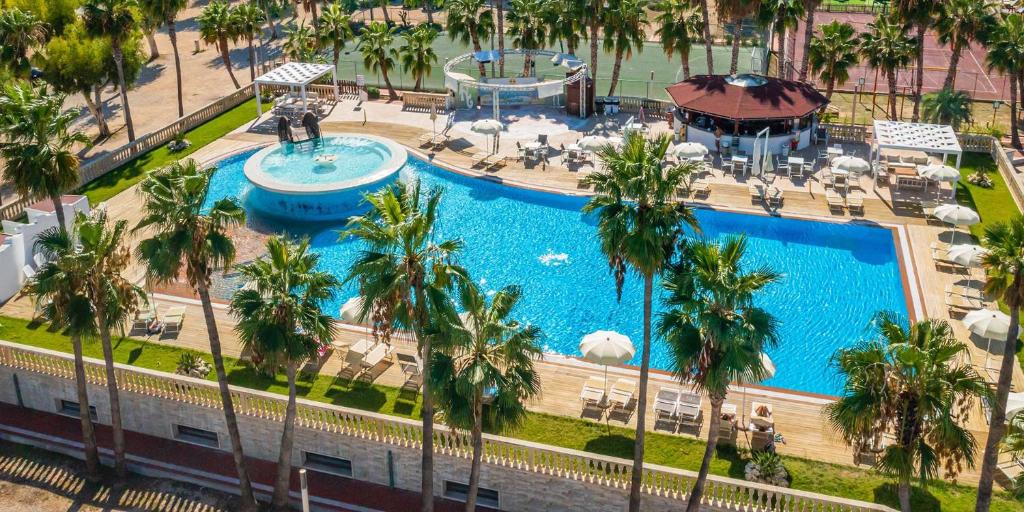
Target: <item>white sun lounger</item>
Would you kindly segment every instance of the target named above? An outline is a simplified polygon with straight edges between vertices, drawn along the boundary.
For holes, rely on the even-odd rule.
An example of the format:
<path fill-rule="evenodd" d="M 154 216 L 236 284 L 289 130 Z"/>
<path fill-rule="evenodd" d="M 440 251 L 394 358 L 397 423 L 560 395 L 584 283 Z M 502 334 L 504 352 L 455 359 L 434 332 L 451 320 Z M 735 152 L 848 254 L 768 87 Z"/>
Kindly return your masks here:
<path fill-rule="evenodd" d="M 361 365 L 364 370 L 371 369 L 391 354 L 391 347 L 385 343 L 379 343 L 371 349 L 361 361 Z"/>
<path fill-rule="evenodd" d="M 674 421 L 676 418 L 676 413 L 681 392 L 673 388 L 660 388 L 652 405 L 652 409 L 658 420 L 667 421 Z"/>
<path fill-rule="evenodd" d="M 618 379 L 613 385 L 609 392 L 609 403 L 612 408 L 619 409 L 627 409 L 633 399 L 636 389 L 636 383 L 627 379 Z"/>
<path fill-rule="evenodd" d="M 584 407 L 599 406 L 604 399 L 604 382 L 602 378 L 597 376 L 590 376 L 583 386 L 580 395 L 580 400 L 584 403 Z"/>
<path fill-rule="evenodd" d="M 684 392 L 680 394 L 678 403 L 677 414 L 681 422 L 689 424 L 695 424 L 700 416 L 703 397 L 697 393 L 691 392 Z"/>

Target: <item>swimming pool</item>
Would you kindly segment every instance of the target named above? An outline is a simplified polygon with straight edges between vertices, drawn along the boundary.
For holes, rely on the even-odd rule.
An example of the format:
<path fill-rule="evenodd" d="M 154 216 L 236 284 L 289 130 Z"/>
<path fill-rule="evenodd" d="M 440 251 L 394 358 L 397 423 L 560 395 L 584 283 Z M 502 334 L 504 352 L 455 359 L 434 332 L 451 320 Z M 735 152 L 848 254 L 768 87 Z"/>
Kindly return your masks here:
<path fill-rule="evenodd" d="M 485 290 L 493 291 L 512 283 L 523 287 L 523 299 L 517 313 L 519 319 L 541 326 L 546 350 L 576 356 L 581 336 L 602 328 L 626 333 L 638 346 L 642 339 L 642 286 L 636 275 L 627 280 L 621 302 L 616 302 L 614 282 L 598 244 L 594 220 L 579 211 L 587 199 L 514 188 L 445 171 L 416 158 L 410 158 L 401 172 L 401 179 L 419 179 L 427 186 L 440 186 L 446 190 L 438 220 L 439 239 L 461 236 L 466 245 L 460 260 Z M 780 322 L 781 345 L 769 353 L 777 368 L 776 376 L 763 384 L 794 390 L 835 395 L 843 384 L 827 364 L 835 350 L 863 338 L 873 314 L 882 309 L 908 314 L 893 234 L 888 228 L 800 220 L 699 209 L 696 213 L 705 237 L 719 239 L 744 232 L 748 237 L 747 262 L 770 265 L 785 276 L 756 297 L 756 303 L 774 314 Z M 358 241 L 339 241 L 337 232 L 343 224 L 296 222 L 255 217 L 251 221 L 258 227 L 309 235 L 325 269 L 344 277 L 359 249 Z M 241 169 L 250 152 L 223 160 L 212 182 L 208 201 L 230 196 L 245 198 L 250 187 Z M 670 370 L 669 354 L 660 341 L 653 341 L 651 367 Z M 326 309 L 337 312 L 343 302 L 357 292 L 349 285 Z"/>

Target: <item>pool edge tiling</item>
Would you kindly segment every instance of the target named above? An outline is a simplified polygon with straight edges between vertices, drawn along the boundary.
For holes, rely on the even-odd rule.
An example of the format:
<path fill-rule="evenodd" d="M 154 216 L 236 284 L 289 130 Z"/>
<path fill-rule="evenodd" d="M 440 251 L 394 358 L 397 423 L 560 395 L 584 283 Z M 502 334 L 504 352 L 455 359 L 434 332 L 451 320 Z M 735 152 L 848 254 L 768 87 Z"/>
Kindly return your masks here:
<path fill-rule="evenodd" d="M 508 284 L 521 284 L 525 295 L 516 317 L 540 325 L 546 335 L 544 349 L 568 356 L 576 355 L 579 336 L 595 329 L 614 329 L 629 335 L 638 346 L 641 342 L 641 294 L 635 277 L 629 280 L 621 302 L 615 302 L 614 284 L 595 238 L 594 222 L 578 211 L 587 197 L 505 185 L 429 163 L 413 154 L 401 172 L 402 179 L 419 178 L 427 185 L 440 185 L 446 190 L 438 225 L 438 238 L 462 237 L 467 243 L 460 260 L 488 293 Z M 782 283 L 771 287 L 756 301 L 780 318 L 782 343 L 778 349 L 770 352 L 779 371 L 764 386 L 815 395 L 837 395 L 842 384 L 827 364 L 836 347 L 848 346 L 865 337 L 869 320 L 878 309 L 890 309 L 909 317 L 917 307 L 909 292 L 917 285 L 904 267 L 905 239 L 891 226 L 831 222 L 811 217 L 780 217 L 699 207 L 697 211 L 709 238 L 747 232 L 750 251 L 749 264 L 767 263 L 786 274 Z M 343 277 L 358 247 L 353 241 L 338 241 L 339 223 L 313 228 L 304 222 L 273 226 L 294 233 L 309 233 L 326 269 Z M 210 199 L 240 193 L 229 176 L 245 156 L 233 155 L 220 160 L 229 164 L 215 175 Z M 668 369 L 667 351 L 657 339 L 652 346 L 652 368 Z M 333 312 L 356 291 L 349 285 L 328 308 Z"/>

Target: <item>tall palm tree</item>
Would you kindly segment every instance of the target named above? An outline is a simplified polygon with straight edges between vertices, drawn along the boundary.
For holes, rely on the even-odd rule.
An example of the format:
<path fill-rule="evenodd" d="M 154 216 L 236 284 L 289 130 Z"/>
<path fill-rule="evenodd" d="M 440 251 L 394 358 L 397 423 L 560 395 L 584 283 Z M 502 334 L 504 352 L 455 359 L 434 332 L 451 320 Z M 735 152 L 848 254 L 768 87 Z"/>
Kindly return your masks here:
<path fill-rule="evenodd" d="M 254 40 L 258 38 L 262 39 L 262 25 L 265 20 L 263 10 L 253 2 L 249 2 L 237 6 L 233 8 L 231 14 L 237 35 L 247 43 L 249 58 L 249 64 L 251 81 L 255 81 L 256 75 L 256 52 L 254 44 Z"/>
<path fill-rule="evenodd" d="M 985 293 L 1001 300 L 1009 310 L 1010 325 L 1003 350 L 1003 357 L 996 389 L 980 475 L 976 511 L 987 512 L 991 503 L 993 476 L 997 461 L 999 445 L 1005 430 L 1007 397 L 1010 389 L 1013 365 L 1017 364 L 1015 355 L 1019 335 L 1020 309 L 1024 304 L 1024 217 L 1017 215 L 1007 222 L 997 222 L 986 227 L 983 242 L 987 252 L 981 261 L 986 273 Z"/>
<path fill-rule="evenodd" d="M 585 0 L 567 0 L 558 2 L 548 2 L 545 7 L 545 14 L 546 30 L 549 44 L 565 44 L 565 50 L 568 54 L 575 55 L 585 36 L 586 28 L 584 23 L 587 11 L 587 6 Z"/>
<path fill-rule="evenodd" d="M 508 20 L 510 25 L 509 31 L 513 36 L 513 44 L 517 47 L 524 50 L 533 50 L 542 48 L 547 38 L 546 31 L 547 27 L 545 20 L 546 5 L 544 0 L 511 0 Z M 533 58 L 527 52 L 524 56 L 524 65 L 521 76 L 531 76 Z"/>
<path fill-rule="evenodd" d="M 841 397 L 825 407 L 824 412 L 833 428 L 851 445 L 859 447 L 875 447 L 884 434 L 892 434 L 896 440 L 885 448 L 875 465 L 878 471 L 897 480 L 899 502 L 903 512 L 911 512 L 911 478 L 917 478 L 923 483 L 938 476 L 940 469 L 944 464 L 947 476 L 954 476 L 963 463 L 973 468 L 975 451 L 975 438 L 963 424 L 968 409 L 963 405 L 988 393 L 986 384 L 970 365 L 960 362 L 968 348 L 956 339 L 949 325 L 941 320 L 922 320 L 908 327 L 892 312 L 881 312 L 872 323 L 877 330 L 875 338 L 851 347 L 838 350 L 833 357 L 833 364 L 846 381 Z"/>
<path fill-rule="evenodd" d="M 951 125 L 955 130 L 959 130 L 962 124 L 972 122 L 972 113 L 971 109 L 972 99 L 966 91 L 955 91 L 947 87 L 938 92 L 926 94 L 922 102 L 922 122 Z"/>
<path fill-rule="evenodd" d="M 471 44 L 474 52 L 482 51 L 481 41 L 490 37 L 494 29 L 493 16 L 490 10 L 486 9 L 486 0 L 447 0 L 445 4 L 447 15 L 446 26 L 451 38 L 466 44 Z M 486 70 L 483 63 L 478 62 L 478 71 L 481 77 L 486 76 Z"/>
<path fill-rule="evenodd" d="M 276 40 L 279 36 L 277 24 L 272 15 L 272 11 L 276 11 L 282 5 L 276 0 L 252 0 L 264 11 L 264 17 L 271 32 L 270 40 Z"/>
<path fill-rule="evenodd" d="M 39 47 L 45 43 L 48 32 L 46 23 L 40 19 L 32 12 L 14 7 L 0 11 L 0 62 L 6 65 L 19 76 L 28 76 L 30 67 L 28 55 L 29 50 Z"/>
<path fill-rule="evenodd" d="M 754 296 L 782 276 L 766 266 L 745 271 L 741 262 L 747 246 L 745 236 L 731 238 L 720 244 L 706 240 L 680 243 L 680 259 L 669 266 L 662 285 L 667 292 L 666 309 L 659 317 L 658 330 L 670 349 L 675 373 L 684 385 L 689 384 L 709 397 L 711 409 L 706 448 L 700 469 L 687 506 L 687 512 L 700 511 L 704 487 L 718 438 L 722 407 L 732 382 L 742 379 L 748 382 L 760 381 L 767 377 L 767 370 L 763 364 L 762 353 L 778 344 L 777 323 L 771 314 L 753 304 Z"/>
<path fill-rule="evenodd" d="M 614 60 L 608 96 L 614 96 L 621 72 L 623 58 L 631 59 L 634 51 L 639 53 L 643 51 L 643 44 L 645 37 L 647 0 L 611 0 L 607 7 L 607 18 L 604 27 L 604 51 L 614 51 Z"/>
<path fill-rule="evenodd" d="M 802 0 L 805 20 L 804 32 L 802 62 L 798 74 L 798 80 L 802 81 L 806 81 L 809 73 L 809 56 L 810 44 L 813 39 L 815 23 L 815 13 L 822 0 Z"/>
<path fill-rule="evenodd" d="M 826 83 L 826 98 L 830 100 L 837 82 L 840 86 L 849 79 L 849 69 L 857 65 L 860 61 L 859 47 L 860 41 L 853 26 L 847 23 L 841 23 L 835 20 L 821 28 L 821 35 L 814 37 L 810 45 L 810 67 L 812 72 L 818 75 L 820 79 Z"/>
<path fill-rule="evenodd" d="M 199 37 L 208 45 L 213 44 L 217 46 L 223 62 L 235 88 L 241 87 L 233 72 L 230 56 L 229 42 L 235 42 L 238 38 L 237 30 L 235 26 L 231 7 L 225 2 L 221 0 L 213 0 L 203 8 L 200 14 L 196 19 L 199 29 Z"/>
<path fill-rule="evenodd" d="M 53 327 L 69 334 L 73 350 L 76 390 L 82 434 L 87 478 L 92 482 L 100 479 L 98 450 L 93 421 L 91 416 L 82 345 L 82 338 L 94 332 L 93 312 L 83 291 L 86 278 L 91 269 L 75 248 L 75 239 L 66 229 L 55 227 L 42 231 L 36 241 L 36 247 L 48 260 L 28 282 L 23 293 L 32 297 L 36 304 L 43 304 L 42 315 Z"/>
<path fill-rule="evenodd" d="M 352 40 L 354 36 L 351 26 L 351 19 L 339 2 L 334 2 L 324 8 L 317 25 L 316 30 L 321 46 L 332 48 L 332 62 L 336 70 L 342 50 L 345 48 L 346 42 Z"/>
<path fill-rule="evenodd" d="M 162 20 L 163 24 L 167 26 L 168 34 L 172 47 L 174 57 L 177 89 L 178 117 L 184 117 L 183 98 L 183 91 L 181 65 L 177 41 L 176 19 L 178 15 L 188 4 L 188 0 L 140 0 L 140 7 L 152 17 Z"/>
<path fill-rule="evenodd" d="M 318 21 L 318 11 L 317 0 L 300 0 L 300 4 L 301 3 L 305 12 L 310 13 L 312 18 L 312 23 L 315 27 Z"/>
<path fill-rule="evenodd" d="M 598 237 L 615 279 L 616 294 L 620 299 L 627 273 L 631 270 L 640 275 L 643 281 L 643 339 L 637 411 L 646 411 L 647 390 L 652 333 L 653 281 L 668 265 L 677 241 L 683 234 L 683 225 L 698 227 L 694 212 L 682 202 L 673 199 L 693 169 L 693 163 L 662 169 L 661 164 L 670 145 L 670 137 L 665 135 L 649 140 L 634 130 L 625 139 L 621 147 L 605 146 L 598 154 L 606 169 L 584 177 L 584 184 L 594 186 L 595 195 L 583 208 L 584 213 L 597 215 L 598 223 Z M 629 505 L 630 512 L 637 512 L 640 507 L 646 415 L 638 413 L 637 420 Z"/>
<path fill-rule="evenodd" d="M 708 0 L 699 0 L 698 4 L 702 19 L 704 35 L 703 37 L 706 55 L 707 67 L 707 74 L 714 74 L 713 51 L 713 40 L 711 32 L 710 11 L 708 4 Z"/>
<path fill-rule="evenodd" d="M 433 49 L 433 45 L 438 35 L 437 30 L 428 25 L 421 25 L 403 34 L 404 43 L 399 49 L 400 60 L 404 71 L 411 74 L 415 79 L 414 91 L 419 91 L 424 77 L 430 76 L 433 65 L 437 63 L 438 58 Z"/>
<path fill-rule="evenodd" d="M 312 27 L 303 24 L 285 29 L 285 36 L 286 40 L 282 46 L 283 53 L 292 61 L 305 62 L 317 60 L 317 53 L 319 50 L 319 42 L 318 35 Z"/>
<path fill-rule="evenodd" d="M 398 52 L 393 46 L 397 29 L 380 22 L 374 22 L 364 27 L 360 33 L 359 40 L 357 47 L 362 54 L 364 67 L 369 70 L 380 73 L 387 87 L 390 100 L 397 100 L 398 96 L 390 80 L 388 73 L 395 68 L 398 57 Z"/>
<path fill-rule="evenodd" d="M 993 13 L 999 8 L 994 4 L 986 0 L 949 0 L 938 4 L 936 12 L 935 28 L 938 34 L 939 43 L 948 44 L 950 48 L 949 70 L 943 84 L 943 88 L 954 89 L 957 67 L 963 50 L 970 47 L 971 43 L 977 41 L 982 41 L 993 28 L 996 23 L 996 19 Z"/>
<path fill-rule="evenodd" d="M 790 52 L 787 47 L 789 31 L 798 29 L 799 21 L 804 15 L 804 5 L 802 0 L 762 0 L 760 8 L 757 13 L 757 22 L 763 27 L 772 29 L 777 48 L 776 52 L 778 65 L 776 75 L 779 79 L 787 75 L 786 59 Z M 790 62 L 788 68 L 792 68 L 793 64 Z"/>
<path fill-rule="evenodd" d="M 113 58 L 118 80 L 118 87 L 124 112 L 129 141 L 135 141 L 135 133 L 127 93 L 127 85 L 125 80 L 123 47 L 138 27 L 137 10 L 138 5 L 136 0 L 86 0 L 82 7 L 86 29 L 95 36 L 108 38 L 111 44 Z"/>
<path fill-rule="evenodd" d="M 136 250 L 137 257 L 145 264 L 149 277 L 157 282 L 173 280 L 183 276 L 198 295 L 201 302 L 233 456 L 239 481 L 242 509 L 254 510 L 256 506 L 252 486 L 245 464 L 236 415 L 227 379 L 220 340 L 210 294 L 211 275 L 217 270 L 229 268 L 235 256 L 235 246 L 227 230 L 245 222 L 244 211 L 236 199 L 220 199 L 207 211 L 204 206 L 213 169 L 200 169 L 194 160 L 176 161 L 167 167 L 149 174 L 138 186 L 143 198 L 142 218 L 135 228 L 136 232 L 146 230 L 152 236 L 141 241 Z"/>
<path fill-rule="evenodd" d="M 670 58 L 677 52 L 680 57 L 683 76 L 683 80 L 689 79 L 691 73 L 689 63 L 691 49 L 694 42 L 700 40 L 703 36 L 703 16 L 693 8 L 688 0 L 661 0 L 652 7 L 658 13 L 655 20 L 659 27 L 656 32 L 661 41 L 664 52 Z"/>
<path fill-rule="evenodd" d="M 736 74 L 738 69 L 738 63 L 740 48 L 740 43 L 742 36 L 742 25 L 744 18 L 757 11 L 761 0 L 719 0 L 716 2 L 717 10 L 717 16 L 720 21 L 730 21 L 733 25 L 733 34 L 732 49 L 730 65 L 730 74 Z"/>
<path fill-rule="evenodd" d="M 915 38 L 916 43 L 914 56 L 916 60 L 916 70 L 914 84 L 914 100 L 912 118 L 912 122 L 919 122 L 924 74 L 924 49 L 926 32 L 933 25 L 935 18 L 935 14 L 942 2 L 935 2 L 931 0 L 895 0 L 892 4 L 892 12 L 895 17 L 902 22 L 905 27 L 916 29 Z"/>
<path fill-rule="evenodd" d="M 337 329 L 333 319 L 322 311 L 323 302 L 332 299 L 340 281 L 330 273 L 316 270 L 319 254 L 309 252 L 308 238 L 294 244 L 279 236 L 267 240 L 267 255 L 236 268 L 248 286 L 234 293 L 229 309 L 238 319 L 235 329 L 243 346 L 262 356 L 275 367 L 284 365 L 287 381 L 288 395 L 272 501 L 273 507 L 278 510 L 288 510 L 294 426 L 296 411 L 296 375 L 299 367 L 305 360 L 317 358 L 322 343 L 326 343 L 334 337 Z"/>
<path fill-rule="evenodd" d="M 392 329 L 399 327 L 410 330 L 416 339 L 425 375 L 432 375 L 432 353 L 431 318 L 450 318 L 448 293 L 457 282 L 466 280 L 466 272 L 453 262 L 463 245 L 461 239 L 435 241 L 435 221 L 442 195 L 441 188 L 424 194 L 419 183 L 409 184 L 399 182 L 364 197 L 370 208 L 368 213 L 350 218 L 344 237 L 354 237 L 366 245 L 353 265 L 346 279 L 357 283 L 364 307 L 360 313 L 361 321 L 371 321 L 375 337 L 389 340 Z M 433 512 L 433 427 L 434 407 L 432 386 L 428 378 L 423 382 L 422 422 L 421 511 Z"/>
<path fill-rule="evenodd" d="M 607 0 L 586 0 L 588 8 L 586 10 L 585 21 L 589 27 L 590 59 L 590 76 L 597 78 L 598 74 L 599 46 L 600 38 L 600 27 L 603 25 L 605 18 L 604 8 Z"/>
<path fill-rule="evenodd" d="M 505 43 L 504 39 L 505 33 L 505 0 L 493 0 L 492 4 L 495 12 L 494 17 L 496 20 L 495 31 L 497 42 L 497 47 L 499 54 L 499 59 L 498 63 L 499 67 L 499 76 L 504 78 L 505 72 L 505 62 L 504 57 Z"/>
<path fill-rule="evenodd" d="M 461 286 L 460 301 L 464 313 L 457 317 L 454 327 L 439 330 L 431 376 L 433 381 L 439 410 L 447 423 L 453 427 L 470 431 L 473 451 L 465 510 L 469 512 L 475 511 L 482 452 L 482 435 L 485 418 L 492 429 L 499 430 L 518 427 L 524 420 L 527 412 L 524 402 L 538 395 L 541 389 L 539 376 L 533 362 L 542 356 L 538 343 L 542 333 L 537 326 L 524 325 L 509 317 L 521 297 L 521 289 L 516 286 L 508 286 L 495 293 L 489 304 L 485 295 L 474 282 L 468 281 Z"/>
<path fill-rule="evenodd" d="M 1019 120 L 1018 89 L 1022 86 L 1021 75 L 1024 71 L 1024 15 L 1017 13 L 1004 16 L 1001 22 L 996 25 L 987 43 L 988 51 L 986 58 L 986 66 L 989 71 L 997 71 L 1009 77 L 1010 87 L 1010 96 L 1011 138 L 1013 146 L 1021 149 L 1021 140 L 1019 134 Z"/>
<path fill-rule="evenodd" d="M 879 15 L 874 22 L 868 24 L 869 31 L 861 34 L 861 53 L 872 68 L 879 69 L 887 80 L 888 86 L 889 110 L 889 116 L 891 120 L 900 120 L 897 110 L 897 82 L 899 70 L 907 66 L 916 51 L 916 44 L 914 39 L 906 35 L 901 25 L 892 21 L 888 16 Z"/>
<path fill-rule="evenodd" d="M 65 96 L 61 94 L 49 95 L 43 88 L 33 89 L 29 83 L 15 83 L 6 85 L 0 99 L 0 160 L 4 161 L 3 179 L 12 186 L 20 196 L 28 198 L 49 198 L 53 203 L 58 224 L 61 229 L 68 228 L 61 199 L 62 193 L 79 185 L 79 162 L 75 146 L 81 144 L 88 144 L 89 140 L 83 132 L 71 130 L 71 125 L 77 117 L 77 112 L 63 110 Z"/>

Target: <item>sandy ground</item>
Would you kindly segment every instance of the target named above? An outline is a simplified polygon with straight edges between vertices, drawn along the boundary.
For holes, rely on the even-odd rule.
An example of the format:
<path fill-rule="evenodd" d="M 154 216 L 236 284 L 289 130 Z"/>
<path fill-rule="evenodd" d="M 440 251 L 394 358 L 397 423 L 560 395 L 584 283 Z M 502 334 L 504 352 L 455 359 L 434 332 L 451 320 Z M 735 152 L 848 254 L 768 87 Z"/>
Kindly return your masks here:
<path fill-rule="evenodd" d="M 227 495 L 201 487 L 164 480 L 131 476 L 125 486 L 116 489 L 105 483 L 89 484 L 82 477 L 83 463 L 78 460 L 7 442 L 0 442 L 0 512 L 53 512 L 76 511 L 80 512 L 125 511 L 211 512 L 233 510 L 236 501 Z"/>

